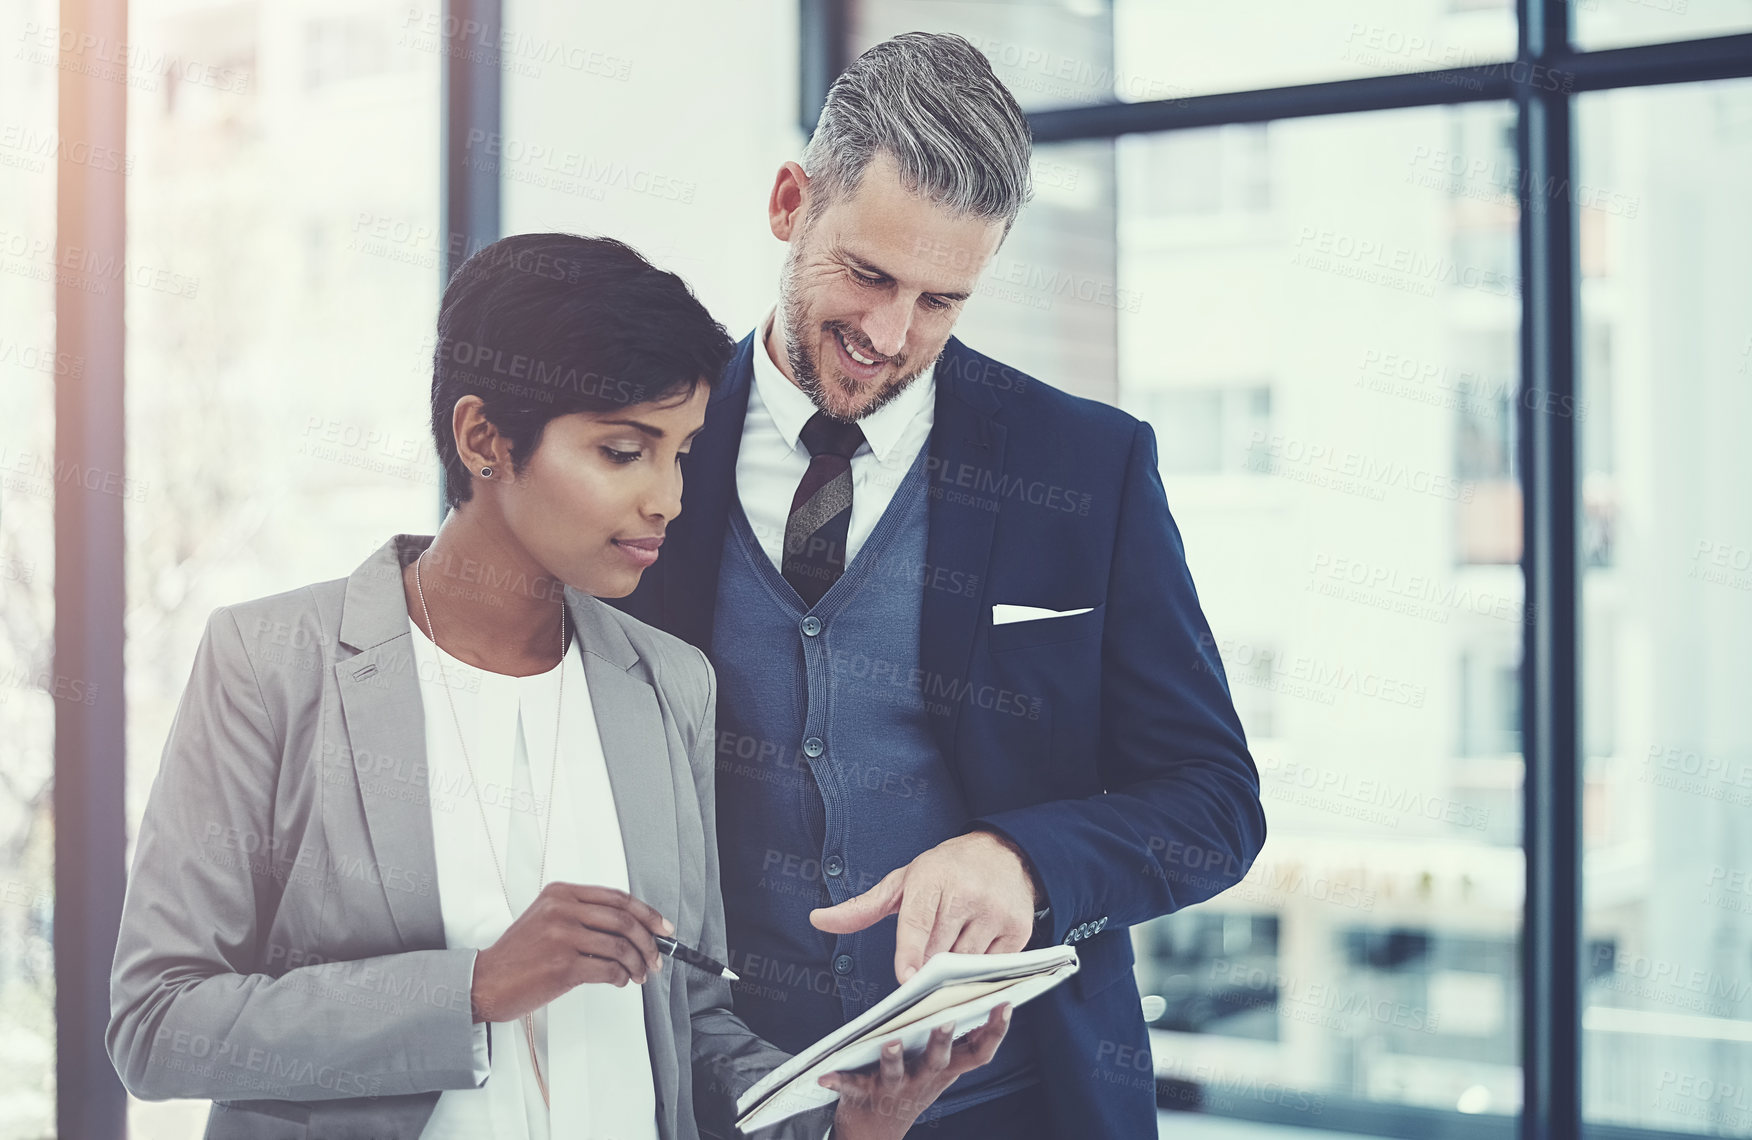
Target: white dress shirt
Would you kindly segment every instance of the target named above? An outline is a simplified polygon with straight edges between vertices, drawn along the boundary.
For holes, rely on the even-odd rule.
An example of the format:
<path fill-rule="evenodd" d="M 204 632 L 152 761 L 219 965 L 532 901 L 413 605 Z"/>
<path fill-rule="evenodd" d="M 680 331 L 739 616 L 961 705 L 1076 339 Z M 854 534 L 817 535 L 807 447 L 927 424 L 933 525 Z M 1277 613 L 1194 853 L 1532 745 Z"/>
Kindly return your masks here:
<path fill-rule="evenodd" d="M 766 349 L 768 329 L 782 318 L 776 307 L 762 323 L 753 351 L 753 379 L 736 468 L 737 493 L 754 535 L 776 568 L 782 570 L 784 536 L 792 501 L 811 460 L 808 450 L 800 441 L 801 430 L 818 409 L 806 394 L 786 378 Z M 845 556 L 849 566 L 885 511 L 899 485 L 928 438 L 934 419 L 934 363 L 886 406 L 858 421 L 866 439 L 849 461 L 854 493 Z"/>
<path fill-rule="evenodd" d="M 629 884 L 622 836 L 580 653 L 575 645 L 564 661 L 542 674 L 516 678 L 476 668 L 435 647 L 410 615 L 423 706 L 430 811 L 436 859 L 436 880 L 447 947 L 489 948 L 531 903 L 544 883 L 557 880 L 627 889 Z M 490 1068 L 485 1024 L 474 1025 L 476 1088 L 442 1091 L 421 1140 L 593 1140 L 656 1140 L 655 1096 L 639 985 L 583 984 L 533 1012 L 536 1048 L 553 1105 L 545 1106 L 532 1069 L 522 1018 L 494 1024 Z M 557 774 L 553 765 L 561 670 L 565 673 Z M 458 737 L 458 721 L 479 786 L 473 785 Z M 544 825 L 548 833 L 545 875 L 539 875 Z M 448 682 L 456 719 L 443 689 Z"/>

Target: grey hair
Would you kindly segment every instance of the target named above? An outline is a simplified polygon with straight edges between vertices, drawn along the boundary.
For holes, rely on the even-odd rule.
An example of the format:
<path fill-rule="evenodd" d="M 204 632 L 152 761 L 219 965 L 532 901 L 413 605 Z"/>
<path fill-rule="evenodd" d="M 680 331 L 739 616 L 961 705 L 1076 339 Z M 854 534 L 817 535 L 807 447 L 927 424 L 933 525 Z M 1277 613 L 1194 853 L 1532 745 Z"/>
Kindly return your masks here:
<path fill-rule="evenodd" d="M 908 32 L 877 44 L 861 54 L 831 86 L 817 126 L 801 158 L 813 192 L 807 216 L 813 219 L 827 203 L 855 189 L 872 158 L 880 151 L 896 159 L 904 188 L 958 214 L 1005 222 L 1005 233 L 1032 195 L 1030 168 L 1031 132 L 1018 104 L 974 45 L 960 35 Z"/>

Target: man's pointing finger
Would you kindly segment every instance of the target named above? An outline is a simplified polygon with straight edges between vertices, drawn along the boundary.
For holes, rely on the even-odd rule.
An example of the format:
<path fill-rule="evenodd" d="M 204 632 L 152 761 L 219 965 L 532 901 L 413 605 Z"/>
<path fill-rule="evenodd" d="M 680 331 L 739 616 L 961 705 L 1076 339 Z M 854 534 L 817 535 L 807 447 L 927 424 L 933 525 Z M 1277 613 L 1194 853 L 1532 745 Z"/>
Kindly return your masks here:
<path fill-rule="evenodd" d="M 900 868 L 887 875 L 870 890 L 834 906 L 811 910 L 810 921 L 817 929 L 836 934 L 847 934 L 861 930 L 898 911 L 904 891 L 905 868 Z"/>

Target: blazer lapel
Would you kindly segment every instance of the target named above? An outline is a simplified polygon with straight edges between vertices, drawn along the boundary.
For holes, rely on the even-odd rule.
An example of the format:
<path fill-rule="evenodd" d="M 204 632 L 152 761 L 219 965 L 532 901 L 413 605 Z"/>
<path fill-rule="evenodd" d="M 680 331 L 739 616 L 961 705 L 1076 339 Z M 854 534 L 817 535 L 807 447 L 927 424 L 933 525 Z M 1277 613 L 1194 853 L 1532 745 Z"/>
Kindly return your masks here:
<path fill-rule="evenodd" d="M 375 860 L 383 871 L 435 873 L 422 704 L 409 635 L 396 543 L 411 557 L 431 543 L 429 536 L 398 536 L 350 577 L 340 639 L 360 652 L 334 665 Z M 640 659 L 619 625 L 606 612 L 605 603 L 567 588 L 567 602 L 574 624 L 623 838 L 632 892 L 669 917 L 675 916 L 680 902 L 675 796 L 664 723 L 651 683 L 629 670 Z M 386 889 L 398 932 L 409 946 L 443 946 L 442 915 L 436 895 Z"/>
<path fill-rule="evenodd" d="M 1006 428 L 992 417 L 1000 403 L 990 387 L 968 378 L 979 370 L 970 366 L 970 351 L 951 337 L 934 370 L 936 394 L 927 468 L 929 487 L 927 561 L 930 566 L 965 572 L 984 584 L 988 574 L 997 511 L 950 500 L 943 492 L 965 484 L 980 499 L 993 497 L 979 492 L 979 486 L 995 483 L 1004 473 Z M 923 596 L 919 657 L 924 678 L 958 694 L 963 689 L 987 591 L 979 588 L 972 596 L 956 591 L 926 589 Z M 964 700 L 951 701 L 949 715 L 932 717 L 932 729 L 943 756 L 956 768 L 955 740 Z"/>
<path fill-rule="evenodd" d="M 641 658 L 602 601 L 568 588 L 565 595 L 575 626 L 622 837 L 630 893 L 680 926 L 680 865 L 673 759 L 653 684 L 631 669 Z M 671 978 L 680 966 L 671 962 L 643 984 L 642 999 L 658 1104 L 672 1116 L 679 1094 L 672 1012 Z"/>
<path fill-rule="evenodd" d="M 352 761 L 368 827 L 372 858 L 377 866 L 397 934 L 407 950 L 441 948 L 445 944 L 440 903 L 436 892 L 422 893 L 390 887 L 414 871 L 414 881 L 432 881 L 437 874 L 430 814 L 423 707 L 410 637 L 401 574 L 404 553 L 409 559 L 431 543 L 431 536 L 396 535 L 348 578 L 339 641 L 359 652 L 336 661 L 333 669 L 343 708 Z"/>
<path fill-rule="evenodd" d="M 359 651 L 334 665 L 374 859 L 382 870 L 435 872 L 425 749 L 423 705 L 407 630 L 397 543 L 411 557 L 432 542 L 430 536 L 397 536 L 349 578 L 340 640 Z M 676 800 L 663 718 L 651 683 L 630 670 L 640 657 L 600 600 L 566 589 L 623 837 L 632 892 L 669 917 L 676 916 L 680 901 Z M 442 918 L 436 894 L 385 890 L 399 935 L 410 947 L 443 945 Z"/>
<path fill-rule="evenodd" d="M 679 857 L 673 765 L 663 719 L 652 684 L 630 668 L 639 661 L 638 654 L 603 602 L 568 587 L 566 597 L 575 626 L 626 854 L 631 892 L 674 921 L 680 902 Z"/>

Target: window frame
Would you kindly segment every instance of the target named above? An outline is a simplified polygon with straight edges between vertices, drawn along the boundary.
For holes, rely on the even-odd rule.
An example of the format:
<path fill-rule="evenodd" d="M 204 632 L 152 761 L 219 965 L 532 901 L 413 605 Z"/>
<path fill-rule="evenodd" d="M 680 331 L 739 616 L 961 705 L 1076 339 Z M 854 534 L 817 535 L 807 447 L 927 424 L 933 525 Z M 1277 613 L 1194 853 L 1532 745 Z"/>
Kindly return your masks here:
<path fill-rule="evenodd" d="M 128 1097 L 107 1053 L 108 988 L 126 887 L 124 620 L 126 601 L 123 497 L 64 484 L 55 498 L 54 672 L 113 696 L 90 704 L 56 700 L 53 749 L 56 1135 L 65 1137 L 127 1137 Z M 117 266 L 125 261 L 128 84 L 85 72 L 80 42 L 130 43 L 128 0 L 61 0 L 56 122 L 59 139 L 78 139 L 123 157 L 115 164 L 72 162 L 84 148 L 58 148 L 55 253 L 57 264 L 68 249 Z M 496 49 L 503 25 L 502 0 L 443 0 L 438 191 L 447 234 L 439 259 L 440 287 L 468 254 L 500 236 L 500 182 L 496 169 L 466 162 L 470 130 L 501 131 L 502 73 Z M 55 465 L 123 474 L 125 470 L 124 289 L 86 293 L 74 275 L 58 276 L 55 292 L 56 351 L 87 362 L 82 383 L 55 386 Z M 444 502 L 441 472 L 435 519 L 442 521 Z"/>
<path fill-rule="evenodd" d="M 1320 1123 L 1380 1135 L 1580 1139 L 1584 1130 L 1581 1096 L 1582 939 L 1580 838 L 1579 567 L 1577 443 L 1574 420 L 1535 412 L 1547 397 L 1564 407 L 1575 392 L 1577 316 L 1576 210 L 1565 197 L 1529 209 L 1528 187 L 1574 184 L 1573 95 L 1607 89 L 1752 77 L 1752 33 L 1589 51 L 1574 47 L 1570 8 L 1561 0 L 1516 0 L 1518 43 L 1515 59 L 1494 64 L 1142 102 L 1035 111 L 1027 116 L 1037 143 L 1071 142 L 1229 124 L 1480 101 L 1511 101 L 1516 107 L 1518 159 L 1529 175 L 1519 191 L 1522 298 L 1520 390 L 1541 396 L 1517 401 L 1527 607 L 1523 673 L 1524 806 L 1527 888 L 1522 941 L 1522 1062 L 1526 1094 L 1520 1121 L 1370 1104 L 1328 1102 Z M 107 990 L 88 981 L 108 976 L 125 889 L 125 709 L 120 697 L 91 706 L 56 701 L 54 756 L 57 1130 L 63 1136 L 126 1135 L 127 1097 L 106 1055 Z M 68 492 L 55 497 L 55 672 L 121 695 L 125 603 L 123 505 L 114 495 Z M 57 350 L 89 361 L 82 384 L 56 386 L 56 463 L 124 472 L 123 299 L 56 285 Z M 501 71 L 489 54 L 454 44 L 443 56 L 439 193 L 449 239 L 439 266 L 444 281 L 468 252 L 500 236 L 499 178 L 465 164 L 468 130 L 502 128 Z M 125 178 L 62 158 L 58 164 L 56 245 L 122 261 L 125 243 Z M 849 60 L 850 0 L 800 0 L 799 123 L 809 132 L 830 84 Z M 74 58 L 59 69 L 58 134 L 126 152 L 126 85 L 83 78 Z M 121 42 L 128 41 L 127 0 L 61 0 L 61 25 Z M 443 0 L 445 34 L 502 27 L 501 0 Z M 1687 1134 L 1587 1124 L 1594 1140 L 1646 1140 Z"/>
<path fill-rule="evenodd" d="M 1276 120 L 1490 101 L 1514 104 L 1518 166 L 1528 174 L 1517 189 L 1522 300 L 1515 423 L 1517 475 L 1524 505 L 1522 562 L 1528 620 L 1522 627 L 1523 847 L 1527 874 L 1521 943 L 1521 1062 L 1525 1093 L 1518 1120 L 1327 1098 L 1318 1126 L 1384 1136 L 1581 1140 L 1677 1140 L 1692 1134 L 1585 1122 L 1582 1098 L 1583 927 L 1582 923 L 1579 478 L 1575 419 L 1538 412 L 1541 407 L 1569 407 L 1576 393 L 1579 279 L 1576 206 L 1568 195 L 1548 196 L 1533 209 L 1534 187 L 1575 185 L 1574 95 L 1604 90 L 1752 77 L 1752 32 L 1588 51 L 1576 47 L 1571 5 L 1563 0 L 1514 0 L 1518 43 L 1515 58 L 1488 64 L 1138 102 L 1112 102 L 1026 113 L 1036 143 L 1064 143 Z M 810 133 L 831 82 L 849 61 L 853 0 L 799 0 L 806 30 L 800 49 L 800 126 Z M 1262 1122 L 1307 1125 L 1302 1114 L 1262 1103 L 1247 1116 Z"/>

